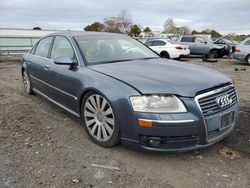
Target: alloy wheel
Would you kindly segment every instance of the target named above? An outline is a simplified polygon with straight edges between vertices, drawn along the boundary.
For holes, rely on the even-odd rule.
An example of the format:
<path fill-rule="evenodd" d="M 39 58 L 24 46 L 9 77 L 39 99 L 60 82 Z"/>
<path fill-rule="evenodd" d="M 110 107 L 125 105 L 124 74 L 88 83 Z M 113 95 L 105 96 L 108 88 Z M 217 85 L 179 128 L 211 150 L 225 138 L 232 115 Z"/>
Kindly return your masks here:
<path fill-rule="evenodd" d="M 102 96 L 98 94 L 93 94 L 88 97 L 84 105 L 84 111 L 83 113 L 85 124 L 88 130 L 90 135 L 95 139 L 100 142 L 105 142 L 109 140 L 112 136 L 114 132 L 115 126 L 115 120 L 113 111 L 111 106 L 107 100 Z"/>
<path fill-rule="evenodd" d="M 23 82 L 25 90 L 27 93 L 31 93 L 31 86 L 29 77 L 26 71 L 27 70 L 24 70 L 23 75 Z"/>

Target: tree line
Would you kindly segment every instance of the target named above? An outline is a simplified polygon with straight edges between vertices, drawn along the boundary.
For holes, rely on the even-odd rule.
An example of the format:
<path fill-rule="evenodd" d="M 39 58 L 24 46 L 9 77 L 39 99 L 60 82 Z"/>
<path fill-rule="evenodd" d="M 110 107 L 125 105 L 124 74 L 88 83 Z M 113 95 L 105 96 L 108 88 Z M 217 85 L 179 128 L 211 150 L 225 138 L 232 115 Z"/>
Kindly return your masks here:
<path fill-rule="evenodd" d="M 112 16 L 104 19 L 103 23 L 99 22 L 95 22 L 85 27 L 84 30 L 87 31 L 107 32 L 118 33 L 126 34 L 131 36 L 138 37 L 143 32 L 149 36 L 153 36 L 152 29 L 148 26 L 143 28 L 140 24 L 137 24 L 133 23 L 132 17 L 129 11 L 127 10 L 123 10 L 116 16 Z M 169 18 L 164 22 L 163 27 L 163 34 L 181 35 L 190 34 L 204 34 L 209 35 L 213 38 L 218 38 L 222 36 L 222 34 L 215 30 L 211 29 L 205 29 L 201 31 L 193 30 L 187 26 L 183 25 L 184 26 L 176 26 L 174 19 L 170 18 Z M 234 33 L 233 33 L 226 35 L 226 38 L 237 41 L 241 41 L 243 40 L 250 35 L 238 35 Z M 36 28 L 32 28 L 37 30 L 42 28 L 37 27 Z"/>

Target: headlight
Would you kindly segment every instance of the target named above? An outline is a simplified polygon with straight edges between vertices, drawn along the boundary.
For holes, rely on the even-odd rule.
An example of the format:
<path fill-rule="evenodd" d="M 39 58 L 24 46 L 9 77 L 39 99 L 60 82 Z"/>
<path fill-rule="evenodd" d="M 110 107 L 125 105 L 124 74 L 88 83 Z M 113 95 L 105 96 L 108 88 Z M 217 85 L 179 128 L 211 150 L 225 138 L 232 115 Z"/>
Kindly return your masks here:
<path fill-rule="evenodd" d="M 150 95 L 146 96 L 134 96 L 130 97 L 130 100 L 132 104 L 134 111 L 141 112 L 161 113 L 176 113 L 187 112 L 187 111 L 184 105 L 180 99 L 173 95 L 166 96 L 156 95 Z"/>

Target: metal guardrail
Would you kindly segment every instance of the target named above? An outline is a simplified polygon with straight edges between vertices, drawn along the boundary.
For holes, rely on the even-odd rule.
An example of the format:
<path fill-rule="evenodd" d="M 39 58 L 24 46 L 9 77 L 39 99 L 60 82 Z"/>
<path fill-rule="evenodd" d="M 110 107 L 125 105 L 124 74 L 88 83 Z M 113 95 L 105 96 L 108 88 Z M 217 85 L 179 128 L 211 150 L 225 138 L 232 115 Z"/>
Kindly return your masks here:
<path fill-rule="evenodd" d="M 18 36 L 0 36 L 0 56 L 2 56 L 21 55 L 29 51 L 33 46 L 40 38 L 41 37 L 34 37 Z"/>

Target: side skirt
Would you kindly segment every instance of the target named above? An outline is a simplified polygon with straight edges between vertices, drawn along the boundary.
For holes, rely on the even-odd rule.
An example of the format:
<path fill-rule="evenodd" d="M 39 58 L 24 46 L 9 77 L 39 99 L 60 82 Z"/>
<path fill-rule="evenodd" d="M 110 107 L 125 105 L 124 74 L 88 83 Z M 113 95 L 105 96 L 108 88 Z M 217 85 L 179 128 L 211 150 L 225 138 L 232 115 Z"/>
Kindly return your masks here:
<path fill-rule="evenodd" d="M 32 90 L 39 95 L 45 98 L 56 105 L 68 112 L 79 118 L 81 116 L 79 114 L 73 111 L 59 103 L 49 97 L 38 90 L 34 88 Z"/>

